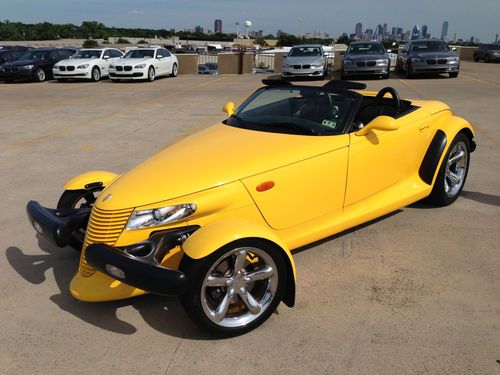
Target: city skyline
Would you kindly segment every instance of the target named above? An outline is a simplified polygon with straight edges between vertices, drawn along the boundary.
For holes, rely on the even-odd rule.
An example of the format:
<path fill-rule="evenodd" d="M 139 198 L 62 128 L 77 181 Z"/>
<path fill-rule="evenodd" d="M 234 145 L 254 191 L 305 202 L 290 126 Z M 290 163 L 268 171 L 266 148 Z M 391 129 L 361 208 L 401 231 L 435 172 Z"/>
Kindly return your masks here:
<path fill-rule="evenodd" d="M 485 42 L 493 41 L 499 31 L 500 7 L 498 0 L 479 0 L 473 3 L 462 0 L 441 0 L 438 9 L 434 1 L 424 0 L 402 4 L 381 0 L 375 3 L 369 0 L 360 0 L 353 2 L 346 0 L 317 0 L 314 6 L 303 7 L 303 1 L 293 0 L 287 1 L 287 11 L 283 12 L 283 3 L 255 0 L 251 3 L 241 0 L 197 0 L 172 0 L 168 4 L 153 0 L 147 0 L 140 3 L 130 0 L 100 2 L 96 0 L 87 0 L 85 4 L 56 0 L 47 0 L 43 2 L 36 0 L 26 0 L 11 4 L 3 10 L 2 18 L 15 22 L 36 23 L 43 22 L 79 24 L 83 21 L 96 20 L 109 26 L 137 28 L 174 28 L 178 30 L 194 28 L 199 25 L 206 29 L 214 29 L 214 19 L 221 19 L 224 33 L 235 33 L 237 20 L 242 24 L 247 18 L 253 22 L 252 30 L 264 30 L 264 34 L 274 34 L 279 29 L 295 35 L 320 31 L 337 37 L 343 33 L 351 34 L 355 32 L 355 25 L 359 22 L 363 24 L 363 29 L 376 29 L 377 25 L 386 23 L 393 27 L 402 27 L 405 31 L 412 30 L 415 25 L 428 25 L 428 33 L 435 37 L 440 37 L 443 20 L 449 22 L 448 38 L 455 34 L 464 39 L 474 36 Z"/>

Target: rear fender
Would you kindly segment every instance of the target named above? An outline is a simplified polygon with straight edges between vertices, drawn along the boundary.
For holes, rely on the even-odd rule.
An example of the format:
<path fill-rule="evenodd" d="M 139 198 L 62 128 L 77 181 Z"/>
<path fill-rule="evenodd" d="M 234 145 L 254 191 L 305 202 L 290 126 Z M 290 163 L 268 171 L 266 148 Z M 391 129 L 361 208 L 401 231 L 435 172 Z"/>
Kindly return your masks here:
<path fill-rule="evenodd" d="M 67 190 L 82 190 L 80 189 L 91 190 L 97 188 L 103 188 L 108 186 L 115 180 L 120 176 L 112 172 L 102 171 L 89 171 L 72 178 L 64 184 L 64 189 Z"/>
<path fill-rule="evenodd" d="M 185 254 L 193 259 L 200 259 L 209 255 L 225 245 L 236 240 L 247 238 L 257 238 L 265 240 L 269 242 L 281 251 L 287 264 L 288 272 L 288 280 L 283 299 L 283 302 L 290 307 L 294 306 L 295 296 L 295 283 L 296 273 L 294 261 L 290 251 L 280 238 L 263 226 L 253 224 L 247 221 L 241 220 L 224 220 L 222 221 L 209 224 L 199 229 L 195 232 L 183 243 L 182 248 Z"/>

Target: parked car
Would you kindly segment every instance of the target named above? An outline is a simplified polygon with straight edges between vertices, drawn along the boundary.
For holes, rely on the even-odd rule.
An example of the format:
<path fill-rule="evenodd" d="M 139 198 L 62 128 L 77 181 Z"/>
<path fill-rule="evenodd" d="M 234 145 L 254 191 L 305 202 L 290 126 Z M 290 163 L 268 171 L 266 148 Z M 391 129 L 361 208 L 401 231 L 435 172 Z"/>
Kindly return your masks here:
<path fill-rule="evenodd" d="M 54 65 L 53 70 L 52 68 L 53 77 L 59 81 L 64 81 L 70 79 L 89 79 L 97 82 L 103 77 L 108 77 L 108 73 L 109 65 L 124 55 L 120 50 L 112 48 L 92 48 L 90 49 L 81 49 L 69 59 L 63 60 Z"/>
<path fill-rule="evenodd" d="M 416 74 L 429 74 L 448 73 L 450 78 L 456 78 L 459 73 L 460 60 L 457 54 L 443 41 L 435 39 L 412 40 L 407 43 L 398 57 L 396 68 L 398 72 L 403 73 L 409 78 Z"/>
<path fill-rule="evenodd" d="M 359 75 L 366 75 L 377 76 L 385 79 L 389 78 L 390 70 L 390 59 L 382 43 L 373 41 L 374 42 L 355 42 L 351 43 L 344 56 L 342 61 L 341 74 L 341 79 L 347 79 L 352 76 Z"/>
<path fill-rule="evenodd" d="M 67 182 L 56 209 L 45 208 L 35 201 L 27 203 L 28 220 L 38 232 L 59 247 L 71 246 L 81 252 L 79 268 L 70 285 L 70 291 L 78 300 L 95 302 L 122 299 L 149 293 L 179 296 L 186 311 L 199 325 L 218 334 L 236 335 L 252 330 L 269 318 L 280 302 L 293 307 L 295 299 L 295 267 L 291 251 L 373 219 L 425 198 L 439 206 L 449 205 L 458 198 L 466 180 L 471 152 L 475 149 L 473 129 L 467 121 L 454 115 L 447 105 L 438 101 L 401 100 L 395 88 L 387 87 L 376 93 L 359 91 L 367 85 L 345 81 L 331 81 L 322 87 L 293 85 L 289 82 L 264 80 L 265 86 L 253 93 L 237 110 L 231 101 L 224 106 L 228 118 L 163 150 L 127 173 L 119 175 L 111 172 L 95 171 L 76 176 Z"/>
<path fill-rule="evenodd" d="M 16 60 L 3 64 L 4 79 L 7 83 L 16 80 L 34 80 L 40 82 L 52 78 L 52 69 L 55 63 L 68 58 L 76 52 L 76 49 L 66 48 L 38 48 L 26 52 Z"/>
<path fill-rule="evenodd" d="M 34 49 L 33 47 L 18 45 L 1 45 L 0 48 L 0 50 L 11 50 L 26 51 Z"/>
<path fill-rule="evenodd" d="M 500 61 L 500 44 L 479 44 L 478 49 L 474 51 L 474 61 L 477 62 L 481 60 L 487 63 L 490 62 L 496 62 Z"/>
<path fill-rule="evenodd" d="M 326 77 L 327 71 L 327 63 L 325 54 L 322 46 L 314 44 L 305 44 L 301 45 L 297 45 L 292 47 L 282 64 L 282 72 L 281 74 L 282 78 L 297 77 L 317 77 L 323 79 Z"/>
<path fill-rule="evenodd" d="M 119 59 L 109 66 L 109 76 L 115 82 L 126 79 L 154 81 L 157 76 L 169 76 L 176 77 L 178 72 L 178 61 L 177 57 L 164 48 L 135 48 L 128 51 L 123 58 Z"/>
<path fill-rule="evenodd" d="M 23 55 L 24 51 L 13 49 L 2 49 L 4 48 L 0 49 L 0 80 L 4 80 L 4 75 L 3 64 L 16 60 L 22 55 Z"/>
<path fill-rule="evenodd" d="M 214 75 L 218 74 L 218 64 L 213 62 L 209 62 L 207 63 L 198 65 L 198 74 L 205 75 Z"/>

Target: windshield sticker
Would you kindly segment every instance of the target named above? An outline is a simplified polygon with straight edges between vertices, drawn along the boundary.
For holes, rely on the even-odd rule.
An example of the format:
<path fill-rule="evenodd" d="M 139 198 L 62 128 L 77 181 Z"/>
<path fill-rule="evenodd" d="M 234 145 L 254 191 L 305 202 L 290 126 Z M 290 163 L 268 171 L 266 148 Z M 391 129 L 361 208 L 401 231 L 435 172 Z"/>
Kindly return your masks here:
<path fill-rule="evenodd" d="M 322 122 L 322 124 L 323 126 L 335 129 L 336 125 L 336 123 L 330 120 L 326 119 L 325 118 Z"/>

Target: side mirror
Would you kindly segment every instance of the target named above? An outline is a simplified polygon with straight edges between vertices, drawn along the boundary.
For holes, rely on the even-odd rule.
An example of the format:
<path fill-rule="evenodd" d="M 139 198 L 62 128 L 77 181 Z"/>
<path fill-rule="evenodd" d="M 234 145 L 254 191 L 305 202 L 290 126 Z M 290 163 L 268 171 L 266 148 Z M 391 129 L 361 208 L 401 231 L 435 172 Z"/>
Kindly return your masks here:
<path fill-rule="evenodd" d="M 387 53 L 391 53 L 393 51 L 391 49 L 387 49 L 386 51 Z"/>
<path fill-rule="evenodd" d="M 395 119 L 391 117 L 382 115 L 377 117 L 374 119 L 364 127 L 355 133 L 358 136 L 365 136 L 373 130 L 392 131 L 397 130 L 397 127 L 395 123 Z"/>
<path fill-rule="evenodd" d="M 164 57 L 161 55 L 157 55 L 157 59 L 160 59 Z"/>
<path fill-rule="evenodd" d="M 111 57 L 107 55 L 106 55 L 102 58 L 105 60 L 107 60 Z"/>
<path fill-rule="evenodd" d="M 456 47 L 452 47 L 451 49 L 452 51 L 456 51 L 458 49 Z"/>
<path fill-rule="evenodd" d="M 225 112 L 229 117 L 234 114 L 235 110 L 235 106 L 234 102 L 227 102 L 223 107 L 223 112 Z"/>

